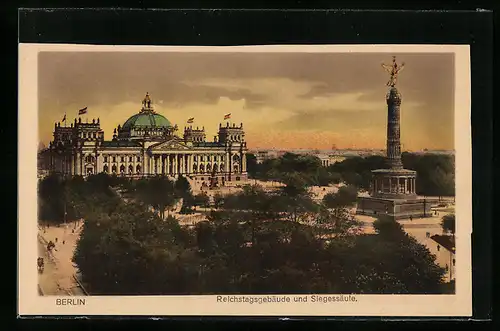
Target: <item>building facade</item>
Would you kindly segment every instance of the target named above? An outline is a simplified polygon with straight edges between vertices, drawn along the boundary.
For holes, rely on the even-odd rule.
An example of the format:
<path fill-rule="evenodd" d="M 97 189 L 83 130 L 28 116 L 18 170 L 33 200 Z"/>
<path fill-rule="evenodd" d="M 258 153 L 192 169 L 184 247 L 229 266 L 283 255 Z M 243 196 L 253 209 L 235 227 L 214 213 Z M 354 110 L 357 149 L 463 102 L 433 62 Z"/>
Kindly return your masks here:
<path fill-rule="evenodd" d="M 43 151 L 40 163 L 48 171 L 70 176 L 87 176 L 99 173 L 113 174 L 130 177 L 142 177 L 162 175 L 176 177 L 181 174 L 193 178 L 204 180 L 211 178 L 217 181 L 242 181 L 247 179 L 246 159 L 247 147 L 243 124 L 238 125 L 227 123 L 219 125 L 218 133 L 212 141 L 207 141 L 204 128 L 185 127 L 182 137 L 177 134 L 178 129 L 177 125 L 172 125 L 168 119 L 154 111 L 149 94 L 145 95 L 141 110 L 116 128 L 111 141 L 104 140 L 104 133 L 100 126 L 100 119 L 83 123 L 80 117 L 69 126 L 61 126 L 61 123 L 55 123 L 53 138 L 48 148 Z"/>

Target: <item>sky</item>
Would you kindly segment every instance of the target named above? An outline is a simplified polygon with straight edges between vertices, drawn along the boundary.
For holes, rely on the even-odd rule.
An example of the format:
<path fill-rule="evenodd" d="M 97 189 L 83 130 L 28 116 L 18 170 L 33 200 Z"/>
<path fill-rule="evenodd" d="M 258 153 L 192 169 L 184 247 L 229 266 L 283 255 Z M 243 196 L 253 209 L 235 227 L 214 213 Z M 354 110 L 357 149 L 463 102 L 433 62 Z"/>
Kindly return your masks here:
<path fill-rule="evenodd" d="M 82 116 L 82 121 L 99 118 L 106 140 L 112 139 L 113 129 L 139 111 L 146 92 L 150 94 L 155 111 L 179 126 L 181 133 L 188 118 L 195 117 L 194 126 L 204 127 L 207 133 L 207 140 L 212 140 L 225 114 L 231 113 L 231 123 L 243 123 L 248 149 L 271 148 L 291 149 L 308 148 L 315 149 L 346 148 L 385 148 L 387 124 L 386 86 L 389 76 L 380 63 L 391 64 L 393 54 L 405 65 L 398 78 L 397 87 L 402 95 L 401 114 L 401 138 L 403 150 L 440 149 L 454 149 L 454 55 L 446 53 L 296 53 L 248 53 L 242 52 L 204 53 L 203 52 L 39 52 L 38 72 L 39 114 L 39 135 L 41 143 L 48 146 L 55 122 L 61 121 L 66 113 L 68 125 L 77 117 L 79 108 L 88 107 L 88 114 Z"/>

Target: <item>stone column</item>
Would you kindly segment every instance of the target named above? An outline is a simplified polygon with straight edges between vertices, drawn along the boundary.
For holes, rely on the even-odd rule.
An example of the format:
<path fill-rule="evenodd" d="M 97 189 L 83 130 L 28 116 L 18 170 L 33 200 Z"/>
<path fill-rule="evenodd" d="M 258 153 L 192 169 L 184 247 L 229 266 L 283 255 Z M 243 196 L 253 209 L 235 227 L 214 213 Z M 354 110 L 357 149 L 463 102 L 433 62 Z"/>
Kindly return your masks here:
<path fill-rule="evenodd" d="M 128 176 L 129 172 L 128 165 L 129 167 L 129 155 L 125 154 L 124 156 L 125 160 L 124 164 L 125 168 L 125 171 L 124 172 L 125 176 Z"/>
<path fill-rule="evenodd" d="M 177 174 L 176 167 L 177 167 L 176 154 L 173 154 L 172 159 L 172 175 L 176 176 L 175 175 Z"/>
<path fill-rule="evenodd" d="M 81 154 L 78 150 L 77 152 L 76 157 L 76 175 L 81 175 Z"/>
<path fill-rule="evenodd" d="M 192 160 L 193 155 L 192 154 L 188 154 L 187 158 L 188 162 L 188 172 L 187 170 L 188 175 L 192 174 L 193 171 L 192 168 L 193 161 Z"/>
<path fill-rule="evenodd" d="M 103 166 L 103 161 L 101 160 L 103 156 L 102 157 L 102 153 L 97 152 L 96 155 L 95 173 L 96 174 L 101 173 L 102 171 Z"/>
<path fill-rule="evenodd" d="M 393 192 L 392 181 L 392 180 L 389 176 L 389 193 L 392 193 Z"/>
<path fill-rule="evenodd" d="M 75 173 L 75 155 L 73 154 L 71 154 L 71 175 L 74 175 Z"/>
<path fill-rule="evenodd" d="M 165 173 L 167 176 L 170 175 L 170 154 L 166 154 L 165 161 L 165 169 L 166 167 Z"/>
<path fill-rule="evenodd" d="M 247 164 L 246 153 L 242 153 L 241 156 L 242 154 L 241 161 L 241 173 L 243 173 L 243 174 L 247 172 L 246 166 Z"/>
<path fill-rule="evenodd" d="M 164 156 L 162 153 L 160 156 L 159 154 L 159 165 L 160 169 L 159 171 L 160 175 L 164 175 L 164 164 L 163 160 Z"/>
<path fill-rule="evenodd" d="M 408 191 L 408 179 L 406 176 L 404 179 L 404 189 L 405 189 L 404 193 L 406 194 L 410 193 Z"/>
<path fill-rule="evenodd" d="M 229 174 L 230 172 L 231 154 L 228 152 L 226 152 L 225 163 L 225 170 L 226 174 Z"/>
<path fill-rule="evenodd" d="M 180 156 L 179 154 L 175 154 L 176 170 L 176 174 L 179 175 L 180 173 Z"/>

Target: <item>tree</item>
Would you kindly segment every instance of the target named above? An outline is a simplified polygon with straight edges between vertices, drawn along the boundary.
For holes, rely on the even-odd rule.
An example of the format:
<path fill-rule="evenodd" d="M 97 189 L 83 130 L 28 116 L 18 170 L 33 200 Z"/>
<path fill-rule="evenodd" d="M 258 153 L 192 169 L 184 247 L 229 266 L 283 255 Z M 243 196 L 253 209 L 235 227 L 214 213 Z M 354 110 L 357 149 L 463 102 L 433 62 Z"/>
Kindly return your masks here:
<path fill-rule="evenodd" d="M 38 215 L 39 219 L 53 224 L 61 224 L 66 221 L 75 219 L 77 217 L 77 213 L 75 209 L 75 204 L 72 202 L 71 181 L 63 178 L 56 174 L 52 174 L 39 181 L 38 186 Z"/>
<path fill-rule="evenodd" d="M 285 215 L 287 219 L 293 222 L 297 222 L 305 220 L 310 214 L 319 211 L 319 206 L 313 201 L 312 196 L 308 189 L 307 179 L 305 178 L 303 174 L 297 173 L 291 173 L 286 176 L 283 179 L 285 186 L 279 189 L 279 193 L 272 205 L 274 210 Z"/>
<path fill-rule="evenodd" d="M 354 263 L 357 263 L 371 274 L 359 275 L 356 278 L 362 281 L 361 286 L 366 286 L 379 293 L 395 293 L 420 294 L 441 293 L 445 270 L 436 264 L 436 257 L 430 253 L 428 249 L 406 233 L 399 223 L 387 217 L 381 217 L 373 224 L 378 234 L 359 236 L 355 247 L 360 253 L 369 247 L 369 251 L 362 258 L 362 263 L 357 259 L 359 255 L 353 252 Z"/>
<path fill-rule="evenodd" d="M 156 210 L 157 210 L 161 219 L 165 219 L 165 210 L 168 210 L 176 204 L 180 198 L 175 189 L 174 183 L 167 178 L 162 176 L 158 176 L 148 179 L 142 180 L 135 185 L 135 191 L 138 199 L 143 202 L 149 205 Z"/>
<path fill-rule="evenodd" d="M 432 186 L 431 192 L 440 197 L 444 195 L 454 195 L 454 175 L 444 171 L 439 167 L 438 167 L 430 171 L 429 178 L 430 183 Z"/>
<path fill-rule="evenodd" d="M 348 186 L 344 186 L 340 187 L 337 193 L 329 193 L 325 195 L 323 199 L 323 203 L 326 207 L 330 208 L 347 207 L 351 206 L 355 204 L 357 200 L 357 187 L 350 185 Z"/>
<path fill-rule="evenodd" d="M 404 152 L 402 155 L 402 160 L 405 168 L 417 171 L 417 180 L 416 184 L 417 194 L 425 195 L 446 196 L 454 195 L 455 191 L 455 164 L 453 155 L 436 155 L 431 154 L 421 155 Z"/>
<path fill-rule="evenodd" d="M 181 173 L 175 182 L 175 189 L 178 195 L 182 197 L 184 197 L 187 195 L 191 194 L 191 186 L 187 179 L 186 179 Z"/>
<path fill-rule="evenodd" d="M 453 214 L 447 214 L 442 217 L 442 220 L 440 224 L 444 232 L 447 232 L 450 233 L 453 237 L 455 234 L 456 225 L 455 220 L 455 215 Z"/>
<path fill-rule="evenodd" d="M 96 294 L 119 295 L 131 295 L 140 293 L 145 295 L 177 293 L 185 291 L 186 281 L 180 279 L 177 261 L 182 254 L 186 255 L 190 248 L 186 244 L 186 231 L 179 228 L 177 222 L 163 221 L 140 205 L 122 203 L 116 212 L 111 215 L 101 214 L 95 217 L 89 217 L 85 223 L 73 259 L 82 274 L 83 282 L 88 285 L 91 292 Z M 190 278 L 189 273 L 184 273 L 185 277 Z"/>
<path fill-rule="evenodd" d="M 363 187 L 363 180 L 362 176 L 358 173 L 354 172 L 350 171 L 352 172 L 346 172 L 342 174 L 343 181 L 348 185 L 352 185 L 358 187 Z"/>
<path fill-rule="evenodd" d="M 224 203 L 224 196 L 221 194 L 217 192 L 213 197 L 214 203 L 214 208 L 219 209 L 223 207 Z"/>
<path fill-rule="evenodd" d="M 203 192 L 194 196 L 194 205 L 206 208 L 209 208 L 210 206 L 210 200 L 207 194 Z"/>
<path fill-rule="evenodd" d="M 257 162 L 257 159 L 255 155 L 251 153 L 247 153 L 246 155 L 247 165 L 247 171 L 250 178 L 256 178 L 256 177 L 258 174 L 259 170 L 259 166 Z"/>
<path fill-rule="evenodd" d="M 346 209 L 342 207 L 337 207 L 333 209 L 321 208 L 320 212 L 315 215 L 312 226 L 313 226 L 316 234 L 322 236 L 327 236 L 330 238 L 333 236 L 337 238 L 348 237 L 360 234 L 361 232 L 361 223 Z"/>
<path fill-rule="evenodd" d="M 86 221 L 73 258 L 92 294 L 121 295 L 168 295 L 230 293 L 248 294 L 294 293 L 298 294 L 317 293 L 415 294 L 440 293 L 447 291 L 442 284 L 444 270 L 435 264 L 435 259 L 425 247 L 406 234 L 400 224 L 388 218 L 382 217 L 374 223 L 377 234 L 371 235 L 360 234 L 361 225 L 344 205 L 353 199 L 356 189 L 348 186 L 331 197 L 341 205 L 330 209 L 313 201 L 308 189 L 312 179 L 308 174 L 290 171 L 280 174 L 285 186 L 269 193 L 257 185 L 245 186 L 241 192 L 226 196 L 214 195 L 214 206 L 219 199 L 223 204 L 208 213 L 208 221 L 198 223 L 194 228 L 181 226 L 177 220 L 170 216 L 165 219 L 147 208 L 153 205 L 158 212 L 162 203 L 157 196 L 164 194 L 177 198 L 179 191 L 173 183 L 161 177 L 130 182 L 131 199 L 123 199 L 112 189 L 103 184 L 107 180 L 103 177 L 81 182 L 77 180 L 68 186 Z M 205 193 L 194 197 L 195 204 L 208 205 L 209 199 Z M 288 156 L 287 163 L 304 161 L 294 156 Z M 303 162 L 304 169 L 312 169 L 313 160 Z"/>

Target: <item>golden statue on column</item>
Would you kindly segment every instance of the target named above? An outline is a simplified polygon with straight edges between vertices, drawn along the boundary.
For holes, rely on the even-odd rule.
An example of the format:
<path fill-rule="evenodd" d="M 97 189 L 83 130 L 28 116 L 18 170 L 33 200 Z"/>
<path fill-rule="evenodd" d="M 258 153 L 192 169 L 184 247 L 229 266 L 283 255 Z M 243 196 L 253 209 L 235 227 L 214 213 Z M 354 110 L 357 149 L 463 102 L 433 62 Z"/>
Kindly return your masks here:
<path fill-rule="evenodd" d="M 398 74 L 402 71 L 405 65 L 404 61 L 399 66 L 396 61 L 396 56 L 393 56 L 392 64 L 390 65 L 389 65 L 382 63 L 382 67 L 390 74 L 390 79 L 387 83 L 386 85 L 392 87 L 396 86 L 397 78 Z"/>

